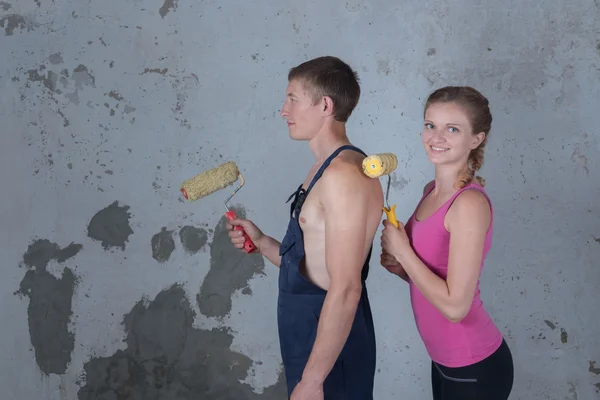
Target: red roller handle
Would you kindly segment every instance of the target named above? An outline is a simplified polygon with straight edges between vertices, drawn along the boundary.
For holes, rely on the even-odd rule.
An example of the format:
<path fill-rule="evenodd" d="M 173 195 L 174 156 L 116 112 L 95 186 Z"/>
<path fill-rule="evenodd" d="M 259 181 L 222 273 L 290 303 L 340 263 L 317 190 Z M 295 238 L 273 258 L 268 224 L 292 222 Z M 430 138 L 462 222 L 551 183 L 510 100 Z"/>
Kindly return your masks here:
<path fill-rule="evenodd" d="M 252 241 L 249 236 L 245 233 L 242 227 L 243 226 L 236 225 L 235 227 L 234 225 L 234 230 L 242 231 L 245 238 L 244 249 L 245 253 L 251 253 L 255 251 L 256 250 L 256 246 Z M 232 210 L 226 212 L 225 215 L 229 222 L 230 220 L 236 219 L 236 215 L 234 211 Z"/>

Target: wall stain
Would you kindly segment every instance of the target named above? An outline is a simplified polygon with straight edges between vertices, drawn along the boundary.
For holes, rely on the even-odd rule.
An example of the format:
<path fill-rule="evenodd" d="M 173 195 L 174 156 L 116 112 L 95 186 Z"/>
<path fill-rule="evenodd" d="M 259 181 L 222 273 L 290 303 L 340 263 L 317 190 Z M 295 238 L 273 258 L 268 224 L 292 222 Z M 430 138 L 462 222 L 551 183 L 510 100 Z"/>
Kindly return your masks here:
<path fill-rule="evenodd" d="M 571 158 L 572 162 L 575 163 L 579 162 L 583 163 L 583 168 L 585 171 L 587 175 L 589 175 L 588 160 L 587 156 L 585 155 L 581 152 L 579 143 L 576 143 Z"/>
<path fill-rule="evenodd" d="M 210 317 L 224 317 L 231 311 L 232 305 L 231 298 L 235 291 L 248 288 L 249 280 L 257 274 L 264 274 L 265 263 L 263 257 L 259 254 L 247 254 L 232 245 L 226 227 L 226 218 L 222 217 L 215 228 L 213 240 L 210 246 L 210 269 L 202 284 L 200 292 L 196 297 L 201 313 Z M 232 207 L 239 218 L 246 218 L 245 208 L 237 207 Z"/>
<path fill-rule="evenodd" d="M 596 368 L 596 361 L 589 361 L 589 372 L 590 372 L 596 375 L 600 375 L 600 368 Z"/>
<path fill-rule="evenodd" d="M 60 74 L 54 71 L 47 69 L 45 65 L 41 65 L 36 69 L 31 69 L 25 72 L 28 74 L 26 87 L 30 87 L 29 82 L 41 82 L 49 90 L 51 94 L 63 94 L 63 90 L 68 89 L 72 82 L 75 88 L 73 93 L 64 93 L 64 96 L 71 102 L 75 104 L 79 104 L 78 90 L 84 86 L 90 86 L 95 88 L 95 77 L 90 74 L 86 66 L 79 64 L 73 71 L 71 75 L 67 69 L 60 70 Z M 50 63 L 62 62 L 62 57 L 58 52 L 49 57 Z M 62 89 L 60 89 L 58 83 L 62 84 Z M 26 96 L 22 93 L 22 97 Z"/>
<path fill-rule="evenodd" d="M 566 344 L 568 340 L 568 335 L 567 331 L 563 328 L 561 328 L 561 333 L 560 338 L 561 336 L 561 342 L 564 344 Z"/>
<path fill-rule="evenodd" d="M 131 215 L 128 211 L 131 208 L 127 205 L 119 206 L 117 200 L 113 203 L 97 212 L 91 219 L 88 225 L 87 236 L 95 240 L 100 241 L 105 251 L 112 247 L 117 247 L 124 251 L 130 235 L 134 233 L 129 222 Z"/>
<path fill-rule="evenodd" d="M 45 87 L 49 90 L 54 93 L 61 94 L 61 90 L 57 88 L 57 83 L 59 80 L 60 76 L 54 72 L 49 70 L 45 73 L 41 74 L 38 70 L 32 69 L 27 71 L 28 77 L 27 79 L 32 82 L 42 82 Z M 45 70 L 44 66 L 40 67 L 41 71 Z"/>
<path fill-rule="evenodd" d="M 200 85 L 199 80 L 196 74 L 192 73 L 182 78 L 176 78 L 172 84 L 172 88 L 176 94 L 176 103 L 172 110 L 175 115 L 175 119 L 179 122 L 181 127 L 185 127 L 191 130 L 191 126 L 185 116 L 185 109 L 188 98 L 188 93 L 192 87 L 199 87 Z"/>
<path fill-rule="evenodd" d="M 361 8 L 360 2 L 355 2 L 357 3 L 351 2 L 354 4 L 349 4 L 351 3 L 347 1 L 345 4 L 345 7 L 347 11 L 352 13 L 359 12 Z M 365 9 L 366 9 L 366 6 L 361 6 Z"/>
<path fill-rule="evenodd" d="M 180 239 L 183 247 L 188 254 L 194 254 L 200 251 L 206 244 L 208 240 L 208 233 L 205 229 L 199 228 L 192 226 L 187 225 L 182 227 L 179 232 Z"/>
<path fill-rule="evenodd" d="M 117 92 L 113 90 L 108 93 L 104 95 L 106 95 L 109 97 L 114 99 L 118 101 L 121 101 L 125 98 Z"/>
<path fill-rule="evenodd" d="M 68 329 L 72 314 L 72 299 L 76 282 L 76 278 L 71 269 L 65 267 L 62 274 L 61 278 L 57 278 L 46 270 L 49 262 L 53 260 L 59 263 L 63 263 L 77 255 L 82 248 L 81 244 L 72 243 L 61 249 L 59 245 L 46 239 L 37 239 L 30 244 L 24 254 L 21 265 L 29 268 L 20 284 L 20 289 L 15 294 L 29 297 L 28 316 L 29 331 L 31 343 L 34 349 L 36 362 L 42 372 L 47 375 L 54 374 L 64 374 L 71 360 L 71 354 L 74 348 L 74 335 Z"/>
<path fill-rule="evenodd" d="M 553 331 L 556 327 L 556 325 L 550 321 L 548 320 L 544 320 L 544 321 L 548 327 L 550 327 Z"/>
<path fill-rule="evenodd" d="M 114 116 L 120 107 L 120 102 L 126 102 L 122 109 L 123 110 L 121 114 L 121 120 L 124 120 L 126 116 L 125 114 L 129 114 L 135 111 L 137 109 L 128 102 L 124 100 L 126 99 L 119 92 L 112 90 L 104 95 L 112 99 L 116 102 L 112 107 L 109 103 L 104 103 L 104 105 L 109 111 L 109 116 Z M 135 118 L 132 119 L 135 120 Z"/>
<path fill-rule="evenodd" d="M 58 110 L 57 112 L 63 119 L 63 127 L 68 127 L 70 124 L 69 120 L 66 117 L 62 111 L 63 110 Z"/>
<path fill-rule="evenodd" d="M 48 59 L 50 62 L 50 63 L 54 65 L 61 64 L 64 62 L 62 57 L 61 53 L 54 53 L 49 56 Z"/>
<path fill-rule="evenodd" d="M 28 24 L 23 16 L 16 14 L 8 14 L 1 18 L 0 19 L 0 27 L 5 28 L 5 36 L 13 36 L 15 29 L 25 29 L 28 31 L 34 30 L 31 24 Z"/>
<path fill-rule="evenodd" d="M 572 82 L 575 75 L 574 67 L 571 65 L 566 65 L 563 69 L 563 71 L 558 80 L 561 84 L 561 88 L 558 95 L 555 100 L 555 104 L 560 107 L 570 106 L 573 104 L 565 104 L 565 99 L 571 97 L 566 93 L 565 88 Z"/>
<path fill-rule="evenodd" d="M 83 85 L 88 86 L 95 88 L 95 77 L 91 74 L 86 66 L 82 64 L 80 64 L 73 70 L 72 79 L 75 83 L 76 87 L 82 89 Z"/>
<path fill-rule="evenodd" d="M 399 176 L 396 172 L 393 172 L 390 177 L 391 177 L 391 181 L 390 186 L 397 190 L 402 190 L 409 183 L 403 176 Z M 384 183 L 387 185 L 387 182 Z"/>
<path fill-rule="evenodd" d="M 231 331 L 225 327 L 208 330 L 196 329 L 193 325 L 195 315 L 182 287 L 174 285 L 160 292 L 146 307 L 144 299 L 138 302 L 123 319 L 126 335 L 125 342 L 127 347 L 107 357 L 94 357 L 84 363 L 84 373 L 82 378 L 86 383 L 78 392 L 78 400 L 102 400 L 176 399 L 181 400 L 204 399 L 209 400 L 242 399 L 246 400 L 263 399 L 275 400 L 288 398 L 283 373 L 276 384 L 265 389 L 262 394 L 255 393 L 250 385 L 242 383 L 252 365 L 251 359 L 230 349 L 233 339 Z"/>
<path fill-rule="evenodd" d="M 533 334 L 531 338 L 535 340 L 537 339 L 541 340 L 545 340 L 546 338 L 543 333 L 539 333 L 536 339 L 535 334 L 534 336 Z"/>
<path fill-rule="evenodd" d="M 578 400 L 579 396 L 578 398 L 577 386 L 572 382 L 568 382 L 569 388 L 568 394 L 572 395 L 571 400 Z"/>
<path fill-rule="evenodd" d="M 177 7 L 177 0 L 165 0 L 163 5 L 159 8 L 159 13 L 163 19 L 170 10 L 176 11 L 175 10 Z"/>
<path fill-rule="evenodd" d="M 158 69 L 160 68 L 155 68 L 153 69 L 149 68 L 145 68 L 144 71 L 139 75 L 142 75 L 150 73 L 156 73 L 160 74 L 164 76 L 168 71 L 168 68 Z"/>
<path fill-rule="evenodd" d="M 8 11 L 11 7 L 12 9 L 12 5 L 6 2 L 0 2 L 0 8 L 4 11 Z"/>
<path fill-rule="evenodd" d="M 151 241 L 152 257 L 156 260 L 161 263 L 167 262 L 175 248 L 175 244 L 174 240 L 172 236 L 174 231 L 170 230 L 167 230 L 166 227 L 162 227 L 160 232 L 157 233 L 152 236 Z"/>
<path fill-rule="evenodd" d="M 379 60 L 377 63 L 378 66 L 377 71 L 378 74 L 382 74 L 387 76 L 391 74 L 392 73 L 392 69 L 390 66 L 389 60 Z"/>

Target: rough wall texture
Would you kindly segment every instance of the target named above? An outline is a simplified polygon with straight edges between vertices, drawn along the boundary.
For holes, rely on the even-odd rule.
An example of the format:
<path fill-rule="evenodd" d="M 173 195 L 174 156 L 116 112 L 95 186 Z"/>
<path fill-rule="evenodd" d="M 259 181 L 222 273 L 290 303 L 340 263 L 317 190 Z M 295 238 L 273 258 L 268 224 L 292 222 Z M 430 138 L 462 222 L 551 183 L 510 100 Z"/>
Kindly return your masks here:
<path fill-rule="evenodd" d="M 360 72 L 364 95 L 348 126 L 352 139 L 368 152 L 395 151 L 401 159 L 391 195 L 403 220 L 408 217 L 432 173 L 419 142 L 423 98 L 434 88 L 446 84 L 471 84 L 485 93 L 490 100 L 495 119 L 483 171 L 496 209 L 496 236 L 482 282 L 483 299 L 513 349 L 516 365 L 514 399 L 600 399 L 600 320 L 598 316 L 600 260 L 600 1 L 586 0 L 532 4 L 513 0 L 498 2 L 476 0 L 411 2 L 377 1 L 280 2 L 142 1 L 7 0 L 0 3 L 0 100 L 2 120 L 0 155 L 2 205 L 0 209 L 1 317 L 0 359 L 4 362 L 0 379 L 3 400 L 242 399 L 280 399 L 283 392 L 275 319 L 276 269 L 258 256 L 246 257 L 234 252 L 225 236 L 222 204 L 226 191 L 192 204 L 182 201 L 177 188 L 186 179 L 225 160 L 237 161 L 248 182 L 234 200 L 238 211 L 254 219 L 268 233 L 282 236 L 286 223 L 286 200 L 310 166 L 311 156 L 304 143 L 292 143 L 278 114 L 283 100 L 288 68 L 315 55 L 332 54 L 346 59 Z M 407 288 L 374 264 L 369 284 L 377 327 L 379 359 L 375 399 L 429 399 L 429 363 L 411 317 Z"/>

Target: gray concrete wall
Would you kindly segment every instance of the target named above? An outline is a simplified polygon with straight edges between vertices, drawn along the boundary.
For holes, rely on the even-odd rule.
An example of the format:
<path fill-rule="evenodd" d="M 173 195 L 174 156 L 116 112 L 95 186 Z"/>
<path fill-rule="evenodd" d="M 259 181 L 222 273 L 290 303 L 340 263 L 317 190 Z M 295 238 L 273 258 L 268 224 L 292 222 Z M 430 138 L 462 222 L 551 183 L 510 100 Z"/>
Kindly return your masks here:
<path fill-rule="evenodd" d="M 1 206 L 0 225 L 2 400 L 279 399 L 283 390 L 276 327 L 276 268 L 258 256 L 245 256 L 232 250 L 224 228 L 222 202 L 229 189 L 192 204 L 181 201 L 178 190 L 182 181 L 225 160 L 236 160 L 248 183 L 234 200 L 239 213 L 251 217 L 270 235 L 284 234 L 288 207 L 285 202 L 313 161 L 305 143 L 292 143 L 279 116 L 289 67 L 324 53 L 341 56 L 360 72 L 364 96 L 348 127 L 353 141 L 368 152 L 395 151 L 401 160 L 391 195 L 404 221 L 410 214 L 432 172 L 419 141 L 423 100 L 432 89 L 449 84 L 470 84 L 490 98 L 495 119 L 483 171 L 496 211 L 495 239 L 482 280 L 483 300 L 515 353 L 516 372 L 513 399 L 600 399 L 600 320 L 598 316 L 600 281 L 600 2 L 584 0 L 538 4 L 516 1 L 428 1 L 424 2 L 360 1 L 295 2 L 134 1 L 6 0 L 0 3 Z M 380 247 L 376 241 L 369 287 L 377 326 L 378 358 L 375 399 L 429 399 L 429 363 L 410 311 L 407 287 L 377 265 Z"/>

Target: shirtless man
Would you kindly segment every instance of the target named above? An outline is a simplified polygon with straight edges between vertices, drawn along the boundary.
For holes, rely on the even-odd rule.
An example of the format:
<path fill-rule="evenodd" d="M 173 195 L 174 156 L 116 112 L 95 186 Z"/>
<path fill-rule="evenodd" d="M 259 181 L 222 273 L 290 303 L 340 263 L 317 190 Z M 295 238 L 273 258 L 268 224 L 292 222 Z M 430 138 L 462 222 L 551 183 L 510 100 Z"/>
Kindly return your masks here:
<path fill-rule="evenodd" d="M 361 93 L 357 75 L 347 64 L 334 57 L 319 57 L 289 70 L 286 98 L 281 114 L 286 119 L 291 139 L 306 141 L 316 159 L 305 180 L 292 195 L 288 201 L 293 199 L 287 232 L 281 243 L 262 232 L 249 220 L 233 220 L 227 226 L 232 243 L 242 249 L 244 240 L 239 231 L 233 230 L 233 225 L 241 225 L 256 245 L 258 251 L 279 269 L 278 323 L 281 350 L 290 400 L 352 399 L 372 400 L 376 358 L 375 334 L 365 282 L 368 272 L 372 243 L 381 219 L 384 195 L 379 181 L 363 175 L 361 164 L 366 155 L 359 149 L 351 145 L 346 134 L 345 124 L 358 102 Z"/>

